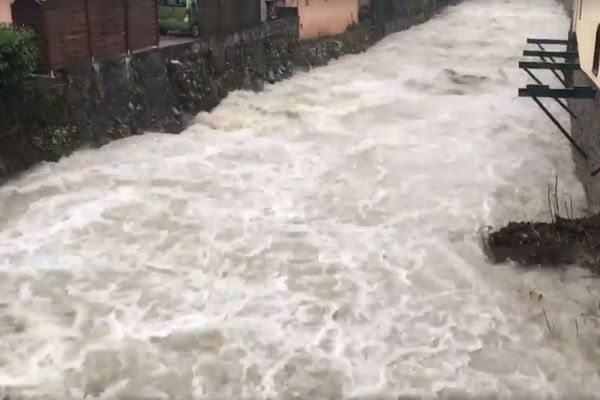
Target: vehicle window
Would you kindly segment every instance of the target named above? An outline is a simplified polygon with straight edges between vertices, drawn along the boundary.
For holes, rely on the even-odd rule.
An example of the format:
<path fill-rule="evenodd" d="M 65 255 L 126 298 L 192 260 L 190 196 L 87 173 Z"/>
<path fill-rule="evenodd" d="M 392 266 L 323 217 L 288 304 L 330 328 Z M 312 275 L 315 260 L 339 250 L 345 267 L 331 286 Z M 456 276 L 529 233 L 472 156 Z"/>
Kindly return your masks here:
<path fill-rule="evenodd" d="M 166 5 L 173 7 L 186 7 L 186 0 L 164 0 L 162 1 L 166 1 Z"/>

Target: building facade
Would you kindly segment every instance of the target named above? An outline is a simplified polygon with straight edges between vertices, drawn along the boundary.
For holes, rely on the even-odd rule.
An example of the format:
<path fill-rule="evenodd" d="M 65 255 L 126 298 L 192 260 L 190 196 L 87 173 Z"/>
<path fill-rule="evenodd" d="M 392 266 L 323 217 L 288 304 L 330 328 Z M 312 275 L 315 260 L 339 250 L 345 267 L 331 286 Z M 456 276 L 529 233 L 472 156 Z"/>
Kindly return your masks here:
<path fill-rule="evenodd" d="M 11 11 L 11 4 L 13 0 L 0 0 L 0 23 L 10 23 L 12 22 Z"/>
<path fill-rule="evenodd" d="M 300 40 L 312 39 L 324 36 L 332 36 L 340 34 L 346 31 L 348 27 L 358 22 L 359 4 L 359 0 L 279 0 L 278 5 L 281 7 L 290 7 L 297 8 L 300 24 Z"/>

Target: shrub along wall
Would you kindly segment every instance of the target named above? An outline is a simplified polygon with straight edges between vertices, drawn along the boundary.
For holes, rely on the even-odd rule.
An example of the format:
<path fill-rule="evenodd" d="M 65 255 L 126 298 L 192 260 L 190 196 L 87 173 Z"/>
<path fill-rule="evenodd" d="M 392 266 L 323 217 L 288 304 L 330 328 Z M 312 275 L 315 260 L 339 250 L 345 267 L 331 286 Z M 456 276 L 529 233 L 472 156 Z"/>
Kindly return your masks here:
<path fill-rule="evenodd" d="M 0 89 L 6 90 L 13 89 L 19 86 L 24 80 L 28 79 L 35 70 L 38 52 L 34 39 L 34 33 L 28 30 L 11 26 L 10 25 L 0 24 Z"/>

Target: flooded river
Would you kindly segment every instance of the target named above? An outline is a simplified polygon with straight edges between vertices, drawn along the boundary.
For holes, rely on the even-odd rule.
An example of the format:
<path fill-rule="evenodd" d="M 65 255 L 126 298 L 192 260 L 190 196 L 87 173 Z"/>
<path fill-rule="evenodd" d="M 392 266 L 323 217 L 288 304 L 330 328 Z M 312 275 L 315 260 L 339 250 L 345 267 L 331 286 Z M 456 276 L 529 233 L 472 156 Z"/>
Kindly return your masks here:
<path fill-rule="evenodd" d="M 517 88 L 528 80 L 516 67 L 527 37 L 565 37 L 569 20 L 554 0 L 469 0 L 421 26 L 390 36 L 362 55 L 349 56 L 256 93 L 236 91 L 211 113 L 200 114 L 182 135 L 148 134 L 114 142 L 99 150 L 83 150 L 59 162 L 43 165 L 0 187 L 0 394 L 41 398 L 221 398 L 397 398 L 401 395 L 520 398 L 591 398 L 600 392 L 599 328 L 595 326 L 600 284 L 575 267 L 566 271 L 522 270 L 509 265 L 489 265 L 482 254 L 477 231 L 487 225 L 499 225 L 513 219 L 548 219 L 547 186 L 559 174 L 562 194 L 571 193 L 576 210 L 584 207 L 582 189 L 575 179 L 568 143 L 530 100 L 517 98 Z"/>

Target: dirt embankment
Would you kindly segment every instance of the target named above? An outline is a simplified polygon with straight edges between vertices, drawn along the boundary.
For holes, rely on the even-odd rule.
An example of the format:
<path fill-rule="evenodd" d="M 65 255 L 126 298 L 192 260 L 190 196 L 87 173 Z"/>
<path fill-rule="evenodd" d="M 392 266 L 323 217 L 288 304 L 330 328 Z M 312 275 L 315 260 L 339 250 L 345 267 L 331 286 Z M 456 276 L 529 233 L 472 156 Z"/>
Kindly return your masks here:
<path fill-rule="evenodd" d="M 498 230 L 490 232 L 484 239 L 484 250 L 491 261 L 497 263 L 505 262 L 510 260 L 525 266 L 541 265 L 554 266 L 569 264 L 577 264 L 591 269 L 595 272 L 600 272 L 600 213 L 576 219 L 566 219 L 556 215 L 551 223 L 513 222 Z"/>

